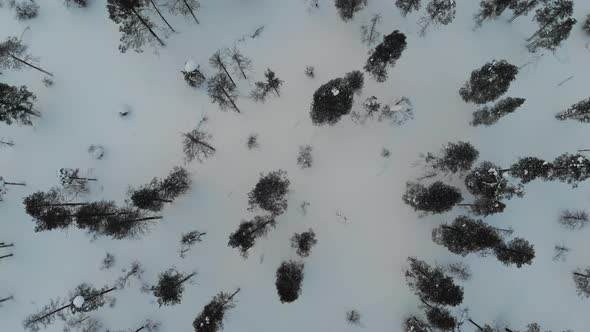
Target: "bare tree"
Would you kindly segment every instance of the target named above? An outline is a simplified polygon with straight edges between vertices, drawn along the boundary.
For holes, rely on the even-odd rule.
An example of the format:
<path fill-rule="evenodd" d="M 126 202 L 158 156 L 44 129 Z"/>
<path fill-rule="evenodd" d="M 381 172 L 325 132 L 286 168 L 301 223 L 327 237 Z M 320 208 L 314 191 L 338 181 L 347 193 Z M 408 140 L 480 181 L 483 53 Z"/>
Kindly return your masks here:
<path fill-rule="evenodd" d="M 185 161 L 190 162 L 196 159 L 200 162 L 202 162 L 212 156 L 216 151 L 209 141 L 213 136 L 203 129 L 203 128 L 208 119 L 205 115 L 199 122 L 196 128 L 189 132 L 183 134 L 183 150 L 185 154 Z"/>
<path fill-rule="evenodd" d="M 148 0 L 151 4 L 158 15 L 165 23 L 170 29 L 172 32 L 176 32 L 175 30 L 169 23 L 163 15 L 159 9 L 158 5 L 153 1 L 155 0 Z"/>
<path fill-rule="evenodd" d="M 582 210 L 566 210 L 561 211 L 559 218 L 559 223 L 565 227 L 574 230 L 583 228 L 587 226 L 590 221 L 589 215 L 586 211 Z"/>
<path fill-rule="evenodd" d="M 571 250 L 571 249 L 563 245 L 555 245 L 554 250 L 553 262 L 554 261 L 565 261 L 567 255 Z"/>
<path fill-rule="evenodd" d="M 235 89 L 236 85 L 236 84 L 231 76 L 228 71 L 227 68 L 226 58 L 228 57 L 229 51 L 229 50 L 225 48 L 223 49 L 217 50 L 211 57 L 209 60 L 210 65 L 220 71 L 223 71 L 227 76 L 231 82 Z"/>
<path fill-rule="evenodd" d="M 7 38 L 4 42 L 0 43 L 0 68 L 5 69 L 11 69 L 20 70 L 23 66 L 27 66 L 37 70 L 50 76 L 53 76 L 53 74 L 31 63 L 38 60 L 26 52 L 28 47 L 21 42 L 17 37 L 12 36 Z"/>
<path fill-rule="evenodd" d="M 200 3 L 196 0 L 169 0 L 166 5 L 171 13 L 176 14 L 180 14 L 186 16 L 190 14 L 197 24 L 200 24 L 194 12 L 200 7 Z"/>
<path fill-rule="evenodd" d="M 245 72 L 251 70 L 252 66 L 252 61 L 248 57 L 244 56 L 236 46 L 231 50 L 230 55 L 232 62 L 234 73 L 242 75 L 244 79 L 248 79 Z"/>
<path fill-rule="evenodd" d="M 370 47 L 375 43 L 376 43 L 380 36 L 380 32 L 376 30 L 377 25 L 381 22 L 381 14 L 374 14 L 367 24 L 361 25 L 362 41 Z"/>
<path fill-rule="evenodd" d="M 238 113 L 241 113 L 235 102 L 237 95 L 235 83 L 230 82 L 231 78 L 229 76 L 222 73 L 218 73 L 218 74 L 210 79 L 207 87 L 209 96 L 213 103 L 218 104 L 221 110 L 225 110 L 231 107 Z"/>

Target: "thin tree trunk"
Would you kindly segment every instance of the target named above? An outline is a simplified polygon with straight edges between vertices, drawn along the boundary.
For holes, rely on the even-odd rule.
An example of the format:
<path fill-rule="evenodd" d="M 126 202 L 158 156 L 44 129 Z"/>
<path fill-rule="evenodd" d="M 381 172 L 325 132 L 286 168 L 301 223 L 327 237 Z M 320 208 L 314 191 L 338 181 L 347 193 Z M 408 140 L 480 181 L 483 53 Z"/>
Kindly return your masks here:
<path fill-rule="evenodd" d="M 157 6 L 154 2 L 153 0 L 150 0 L 150 2 L 153 6 L 159 16 L 165 23 L 173 32 L 177 32 L 175 30 L 169 23 L 161 13 Z"/>
<path fill-rule="evenodd" d="M 514 332 L 510 329 L 508 328 L 505 328 L 505 331 L 508 332 Z"/>
<path fill-rule="evenodd" d="M 237 106 L 232 99 L 228 94 L 224 88 L 222 88 L 223 91 L 226 97 L 230 101 L 234 108 L 238 113 L 241 113 Z"/>
<path fill-rule="evenodd" d="M 190 7 L 186 1 L 187 0 L 182 0 L 184 3 L 186 7 L 190 12 L 192 16 L 198 25 L 199 24 L 200 24 L 193 11 Z"/>
<path fill-rule="evenodd" d="M 27 324 L 26 323 L 25 328 L 37 322 L 42 320 L 59 312 L 72 306 L 74 304 L 70 303 L 66 305 L 52 311 L 46 314 L 31 321 Z"/>
<path fill-rule="evenodd" d="M 40 117 L 40 114 L 39 113 L 35 111 L 25 110 L 26 113 L 30 115 L 37 116 L 35 117 Z"/>
<path fill-rule="evenodd" d="M 155 201 L 168 203 L 172 203 L 173 202 L 172 200 L 160 199 L 155 199 Z"/>
<path fill-rule="evenodd" d="M 280 97 L 280 94 L 277 88 L 273 88 L 276 93 L 277 93 L 278 97 Z"/>
<path fill-rule="evenodd" d="M 590 275 L 581 274 L 581 273 L 574 272 L 573 274 L 575 275 L 589 279 L 590 279 Z"/>
<path fill-rule="evenodd" d="M 230 301 L 231 301 L 236 294 L 240 292 L 241 289 L 239 287 L 234 293 L 229 296 L 226 300 L 215 309 L 214 313 L 216 313 L 222 308 Z"/>
<path fill-rule="evenodd" d="M 136 8 L 131 8 L 132 11 L 140 21 L 158 41 L 161 45 L 161 46 L 165 46 L 164 42 L 158 36 L 144 19 L 135 9 Z"/>
<path fill-rule="evenodd" d="M 97 181 L 97 179 L 96 178 L 92 178 L 76 177 L 70 177 L 68 178 L 77 180 L 92 181 Z"/>
<path fill-rule="evenodd" d="M 235 87 L 237 87 L 236 83 L 234 81 L 231 76 L 228 72 L 220 58 L 218 58 L 219 65 L 221 66 L 223 70 L 226 74 L 234 86 Z"/>
<path fill-rule="evenodd" d="M 11 54 L 9 54 L 12 58 L 28 66 L 46 74 L 53 77 L 54 75 L 51 73 L 46 71 L 41 68 L 30 63 L 15 56 Z"/>
<path fill-rule="evenodd" d="M 145 325 L 143 326 L 133 332 L 137 332 L 141 331 L 145 328 L 146 328 L 147 325 Z"/>
<path fill-rule="evenodd" d="M 578 149 L 578 152 L 586 152 L 590 151 L 590 149 Z"/>
<path fill-rule="evenodd" d="M 469 206 L 470 207 L 475 205 L 473 204 L 461 203 L 463 204 L 457 204 L 457 206 Z"/>
<path fill-rule="evenodd" d="M 62 206 L 84 206 L 90 204 L 88 203 L 59 203 L 57 204 L 47 204 L 37 205 L 37 207 L 45 207 Z"/>
<path fill-rule="evenodd" d="M 11 243 L 11 244 L 0 243 L 0 248 L 14 247 L 14 244 Z"/>
<path fill-rule="evenodd" d="M 12 252 L 11 254 L 7 254 L 7 255 L 0 256 L 0 260 L 1 259 L 9 257 L 12 257 L 13 256 Z"/>
<path fill-rule="evenodd" d="M 545 24 L 539 29 L 530 37 L 525 41 L 530 42 L 532 40 L 548 26 L 554 22 L 555 20 L 555 19 Z"/>
<path fill-rule="evenodd" d="M 510 229 L 506 229 L 494 227 L 492 227 L 498 231 L 499 231 L 507 233 L 511 233 L 512 231 Z"/>
<path fill-rule="evenodd" d="M 196 272 L 194 272 L 192 273 L 186 277 L 181 280 L 176 284 L 177 286 L 185 282 L 191 278 L 196 275 Z"/>
<path fill-rule="evenodd" d="M 210 145 L 197 139 L 192 136 L 188 134 L 185 134 L 186 137 L 189 138 L 190 141 L 196 144 L 199 144 L 204 146 L 214 151 L 216 151 L 217 150 Z"/>
<path fill-rule="evenodd" d="M 146 221 L 150 220 L 163 219 L 163 217 L 161 216 L 155 216 L 153 217 L 147 217 L 135 219 L 125 220 L 122 222 L 135 222 Z"/>
<path fill-rule="evenodd" d="M 470 322 L 477 327 L 480 331 L 484 331 L 484 329 L 479 325 L 473 321 L 473 320 L 469 318 L 468 321 Z"/>
<path fill-rule="evenodd" d="M 434 307 L 422 298 L 420 298 L 421 302 L 422 302 L 427 306 L 432 309 L 434 309 Z"/>
<path fill-rule="evenodd" d="M 573 78 L 574 78 L 574 75 L 573 75 L 569 77 L 558 84 L 557 86 L 561 86 Z"/>
<path fill-rule="evenodd" d="M 243 69 L 241 65 L 241 62 L 236 59 L 235 55 L 233 58 L 236 63 L 237 63 L 238 67 L 240 70 L 244 78 L 244 79 L 248 79 L 247 78 Z"/>
<path fill-rule="evenodd" d="M 2 298 L 0 299 L 0 303 L 10 300 L 14 299 L 13 298 L 13 296 L 8 296 L 10 297 Z"/>
<path fill-rule="evenodd" d="M 26 186 L 26 183 L 18 183 L 8 182 L 4 182 L 5 185 L 23 186 Z"/>

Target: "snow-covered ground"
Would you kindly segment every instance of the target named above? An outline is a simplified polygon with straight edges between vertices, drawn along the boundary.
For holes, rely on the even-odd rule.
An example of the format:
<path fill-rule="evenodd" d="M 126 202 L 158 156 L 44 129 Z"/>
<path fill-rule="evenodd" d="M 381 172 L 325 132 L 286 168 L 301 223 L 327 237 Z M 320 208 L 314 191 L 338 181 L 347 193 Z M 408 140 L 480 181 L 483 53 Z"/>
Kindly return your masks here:
<path fill-rule="evenodd" d="M 39 72 L 2 70 L 3 83 L 28 86 L 37 96 L 42 115 L 33 128 L 0 125 L 0 136 L 12 137 L 17 145 L 0 151 L 0 175 L 9 180 L 27 182 L 27 187 L 11 187 L 0 206 L 0 242 L 14 242 L 14 257 L 0 261 L 0 297 L 14 295 L 15 301 L 3 303 L 0 313 L 0 331 L 22 331 L 22 319 L 56 297 L 63 297 L 78 284 L 85 281 L 98 287 L 112 285 L 133 260 L 139 260 L 146 269 L 144 280 L 154 284 L 159 273 L 173 266 L 184 272 L 198 271 L 194 285 L 187 285 L 181 304 L 160 308 L 151 294 L 141 294 L 139 282 L 113 293 L 118 303 L 92 313 L 109 329 L 134 328 L 148 317 L 162 322 L 162 331 L 191 331 L 193 319 L 217 292 L 242 289 L 225 323 L 225 331 L 351 331 L 359 328 L 346 324 L 345 311 L 355 308 L 361 312 L 363 326 L 369 331 L 400 331 L 403 317 L 417 311 L 418 300 L 407 287 L 402 274 L 408 255 L 442 263 L 462 260 L 472 266 L 473 278 L 465 283 L 465 302 L 474 320 L 487 323 L 506 322 L 516 330 L 535 320 L 546 329 L 588 331 L 590 300 L 577 297 L 570 273 L 575 267 L 590 265 L 588 229 L 577 232 L 565 230 L 556 223 L 560 209 L 588 207 L 588 182 L 574 189 L 565 184 L 534 182 L 527 186 L 525 197 L 510 200 L 504 213 L 485 219 L 498 226 L 509 226 L 536 246 L 536 257 L 531 267 L 505 267 L 493 257 L 457 257 L 431 241 L 431 229 L 463 212 L 459 208 L 441 216 L 421 218 L 400 200 L 407 181 L 419 176 L 421 169 L 411 166 L 421 152 L 436 152 L 446 141 L 469 140 L 480 150 L 480 159 L 506 166 L 522 155 L 552 159 L 562 153 L 590 147 L 588 126 L 574 121 L 556 121 L 553 114 L 588 96 L 590 60 L 589 37 L 576 25 L 568 41 L 554 54 L 547 54 L 521 70 L 506 96 L 527 98 L 522 108 L 490 127 L 469 127 L 474 105 L 463 103 L 457 91 L 472 70 L 493 59 L 505 59 L 519 66 L 535 59 L 524 47 L 524 40 L 536 30 L 529 14 L 508 25 L 507 16 L 472 31 L 477 1 L 458 1 L 456 21 L 419 37 L 416 22 L 423 12 L 403 18 L 392 0 L 369 0 L 368 6 L 345 23 L 338 17 L 332 1 L 320 1 L 320 8 L 308 12 L 303 0 L 204 0 L 198 13 L 200 25 L 182 17 L 168 18 L 180 33 L 170 35 L 156 55 L 148 46 L 143 53 L 118 53 L 119 27 L 109 20 L 104 1 L 95 0 L 88 9 L 68 9 L 58 0 L 39 0 L 40 16 L 30 21 L 17 22 L 6 6 L 0 10 L 0 39 L 20 35 L 43 67 L 56 74 L 54 87 L 44 87 Z M 23 211 L 22 198 L 37 190 L 46 190 L 58 184 L 57 171 L 64 167 L 80 168 L 98 179 L 88 198 L 124 201 L 128 185 L 139 186 L 183 163 L 181 134 L 194 128 L 203 114 L 209 115 L 216 155 L 202 164 L 195 161 L 185 166 L 192 172 L 193 189 L 163 210 L 164 219 L 141 239 L 116 241 L 104 237 L 93 241 L 81 230 L 34 233 L 31 218 Z M 385 34 L 397 29 L 407 34 L 408 47 L 384 84 L 377 83 L 365 74 L 365 86 L 353 109 L 371 94 L 390 104 L 406 95 L 414 105 L 415 119 L 397 127 L 375 121 L 359 126 L 346 117 L 333 127 L 313 127 L 308 113 L 312 94 L 322 83 L 363 67 L 369 49 L 361 43 L 360 26 L 376 13 L 384 17 L 378 29 Z M 244 54 L 252 58 L 254 69 L 249 81 L 239 80 L 241 114 L 220 111 L 203 90 L 189 88 L 180 72 L 190 57 L 208 74 L 214 73 L 207 60 L 218 48 L 231 46 L 264 25 L 261 36 L 238 43 Z M 246 261 L 227 244 L 229 234 L 254 214 L 247 211 L 247 194 L 259 179 L 259 173 L 284 168 L 291 182 L 288 212 L 278 218 L 277 228 L 258 241 Z M 306 262 L 302 296 L 291 304 L 280 304 L 274 284 L 276 269 L 282 260 L 297 257 L 289 242 L 293 233 L 313 228 L 319 241 Z M 285 82 L 279 98 L 272 96 L 263 105 L 248 98 L 255 80 L 261 80 L 269 67 Z M 195 229 L 208 232 L 202 241 L 183 259 L 178 256 L 180 234 Z M 314 166 L 302 170 L 296 163 L 299 145 L 313 145 Z M 552 262 L 553 246 L 562 243 L 573 249 L 565 262 Z M 574 16 L 580 23 L 590 11 L 590 1 L 577 0 Z M 92 143 L 106 147 L 103 160 L 94 160 L 86 150 Z M 106 251 L 115 254 L 117 264 L 109 270 L 99 270 Z M 261 147 L 250 152 L 245 145 L 250 133 L 258 133 Z M 303 74 L 306 65 L 316 66 L 316 79 L 309 79 Z M 311 203 L 305 216 L 299 207 L 304 200 Z M 389 159 L 379 156 L 384 147 L 392 151 Z M 122 119 L 118 113 L 129 107 L 134 111 Z M 59 321 L 46 331 L 62 331 Z M 557 84 L 571 75 L 575 77 L 559 88 Z"/>

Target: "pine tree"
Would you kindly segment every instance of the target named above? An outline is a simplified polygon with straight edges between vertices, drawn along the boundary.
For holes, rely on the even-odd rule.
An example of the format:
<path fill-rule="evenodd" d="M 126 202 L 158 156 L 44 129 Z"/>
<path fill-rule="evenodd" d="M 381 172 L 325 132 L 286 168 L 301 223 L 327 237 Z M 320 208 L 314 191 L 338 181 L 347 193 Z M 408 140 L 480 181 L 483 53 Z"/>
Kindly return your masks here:
<path fill-rule="evenodd" d="M 562 22 L 560 21 L 552 24 L 546 28 L 539 32 L 535 39 L 534 39 L 527 44 L 527 48 L 528 48 L 530 52 L 535 52 L 539 49 L 543 48 L 549 50 L 553 52 L 560 47 L 561 43 L 566 40 L 569 36 L 573 27 L 577 23 L 577 19 L 569 18 Z"/>
<path fill-rule="evenodd" d="M 235 83 L 232 83 L 228 78 L 229 76 L 223 73 L 219 73 L 211 78 L 208 82 L 207 90 L 210 98 L 212 102 L 219 105 L 220 109 L 224 111 L 231 107 L 238 113 L 241 113 L 235 102 L 237 95 Z"/>
<path fill-rule="evenodd" d="M 317 243 L 315 232 L 310 228 L 307 232 L 295 233 L 291 239 L 291 247 L 296 249 L 297 254 L 301 257 L 308 257 L 311 251 L 312 247 L 316 245 Z"/>
<path fill-rule="evenodd" d="M 187 233 L 182 233 L 180 244 L 181 244 L 180 255 L 181 258 L 184 258 L 186 253 L 190 250 L 195 243 L 200 242 L 202 241 L 202 237 L 207 234 L 205 233 L 207 232 L 202 232 L 195 230 L 196 231 L 191 231 Z"/>
<path fill-rule="evenodd" d="M 516 163 L 511 166 L 509 170 L 510 174 L 514 177 L 520 179 L 521 182 L 525 184 L 530 182 L 538 178 L 540 178 L 544 180 L 548 180 L 552 170 L 552 165 L 544 160 L 534 157 L 524 157 L 519 159 Z"/>
<path fill-rule="evenodd" d="M 200 6 L 200 3 L 196 0 L 168 0 L 166 6 L 172 14 L 180 14 L 186 16 L 190 15 L 198 25 L 200 23 L 197 18 L 195 12 Z"/>
<path fill-rule="evenodd" d="M 507 91 L 511 83 L 515 78 L 518 72 L 518 68 L 504 60 L 495 60 L 485 64 L 482 68 L 472 71 L 470 78 L 459 91 L 459 93 L 465 102 L 473 102 L 477 104 L 484 104 L 496 100 Z"/>
<path fill-rule="evenodd" d="M 369 21 L 369 22 L 361 26 L 362 42 L 368 44 L 366 45 L 371 46 L 377 41 L 381 34 L 377 29 L 377 25 L 381 22 L 381 15 L 377 14 L 374 14 Z"/>
<path fill-rule="evenodd" d="M 422 17 L 419 22 L 420 28 L 420 35 L 424 36 L 426 32 L 430 25 L 448 25 L 454 20 L 456 12 L 456 0 L 431 0 L 426 9 L 427 15 Z"/>
<path fill-rule="evenodd" d="M 239 248 L 241 255 L 245 258 L 247 257 L 249 249 L 253 247 L 257 238 L 261 237 L 267 234 L 271 227 L 275 228 L 276 222 L 273 216 L 257 216 L 249 221 L 242 220 L 237 230 L 229 236 L 228 246 L 235 248 Z"/>
<path fill-rule="evenodd" d="M 88 6 L 88 0 L 64 0 L 66 5 L 66 6 L 70 7 L 71 6 L 76 6 L 80 8 L 84 8 Z"/>
<path fill-rule="evenodd" d="M 575 270 L 572 274 L 578 295 L 586 298 L 590 297 L 590 267 L 583 269 L 583 270 L 579 268 Z"/>
<path fill-rule="evenodd" d="M 251 211 L 257 208 L 270 212 L 274 217 L 283 214 L 287 208 L 287 201 L 286 196 L 289 192 L 290 181 L 286 177 L 287 173 L 282 170 L 275 171 L 270 172 L 266 175 L 262 174 L 259 180 L 253 189 L 248 194 L 248 198 L 249 210 Z"/>
<path fill-rule="evenodd" d="M 109 18 L 114 22 L 119 25 L 119 30 L 122 34 L 120 39 L 119 52 L 124 53 L 130 48 L 137 52 L 142 52 L 143 46 L 147 43 L 152 43 L 156 41 L 162 46 L 165 46 L 164 42 L 155 32 L 156 27 L 143 12 L 147 10 L 147 3 L 140 0 L 107 0 L 107 7 L 109 14 Z"/>
<path fill-rule="evenodd" d="M 480 9 L 477 14 L 473 15 L 477 26 L 481 26 L 484 21 L 495 18 L 501 15 L 507 8 L 515 9 L 519 1 L 520 0 L 480 0 Z"/>
<path fill-rule="evenodd" d="M 97 181 L 97 178 L 92 178 L 84 177 L 79 175 L 80 170 L 71 168 L 61 168 L 58 172 L 58 178 L 65 192 L 73 195 L 86 194 L 89 192 L 88 181 Z"/>
<path fill-rule="evenodd" d="M 61 193 L 57 189 L 52 189 L 48 192 L 38 191 L 26 197 L 23 201 L 26 213 L 30 215 L 36 223 L 35 232 L 67 228 L 74 220 L 74 213 L 73 208 L 77 206 L 83 206 L 89 203 L 77 203 L 67 202 Z"/>
<path fill-rule="evenodd" d="M 27 20 L 32 19 L 38 16 L 39 6 L 34 0 L 26 0 L 22 2 L 17 2 L 17 0 L 10 0 L 9 3 L 10 7 L 15 10 L 16 18 L 19 20 Z"/>
<path fill-rule="evenodd" d="M 444 274 L 442 268 L 438 267 L 433 268 L 425 262 L 409 256 L 408 260 L 410 265 L 408 269 L 405 273 L 406 280 L 410 288 L 424 301 L 441 305 L 445 305 L 456 306 L 463 302 L 463 291 L 462 287 L 455 285 L 452 278 Z"/>
<path fill-rule="evenodd" d="M 519 17 L 525 15 L 525 16 L 534 9 L 540 4 L 545 2 L 545 0 L 519 0 L 512 8 L 514 13 L 510 20 L 509 21 L 510 23 L 517 19 Z"/>
<path fill-rule="evenodd" d="M 196 88 L 200 88 L 204 85 L 206 81 L 206 77 L 204 75 L 201 71 L 199 66 L 196 66 L 196 68 L 186 68 L 186 66 L 185 65 L 185 70 L 181 71 L 185 80 L 189 86 Z"/>
<path fill-rule="evenodd" d="M 503 202 L 485 197 L 478 197 L 470 204 L 456 204 L 459 206 L 464 206 L 469 208 L 474 215 L 479 216 L 487 216 L 495 214 L 502 213 L 506 206 Z"/>
<path fill-rule="evenodd" d="M 260 101 L 264 102 L 269 92 L 274 91 L 280 98 L 280 93 L 279 91 L 283 83 L 283 81 L 279 79 L 273 71 L 268 68 L 265 73 L 265 81 L 261 81 L 255 82 L 255 89 L 251 93 L 252 98 L 256 101 Z"/>
<path fill-rule="evenodd" d="M 283 261 L 276 272 L 276 280 L 275 284 L 281 303 L 290 303 L 296 300 L 301 295 L 301 287 L 304 276 L 304 264 L 300 262 L 290 260 L 288 261 Z"/>
<path fill-rule="evenodd" d="M 240 290 L 239 287 L 235 292 L 231 294 L 223 292 L 218 293 L 203 309 L 193 322 L 193 327 L 195 332 L 216 332 L 223 329 L 223 321 L 226 316 L 227 311 L 235 307 L 235 303 L 234 298 Z"/>
<path fill-rule="evenodd" d="M 364 8 L 367 4 L 367 0 L 335 0 L 335 6 L 339 12 L 340 16 L 345 22 L 351 20 L 356 12 L 357 12 Z"/>
<path fill-rule="evenodd" d="M 354 93 L 360 94 L 364 85 L 364 74 L 360 71 L 356 70 L 351 72 L 345 74 L 344 80 L 345 79 L 348 83 L 348 84 Z"/>
<path fill-rule="evenodd" d="M 539 28 L 531 37 L 527 39 L 529 51 L 533 52 L 540 48 L 546 48 L 550 50 L 555 50 L 563 40 L 567 39 L 572 27 L 577 21 L 571 18 L 573 11 L 573 0 L 544 0 L 542 8 L 537 9 L 535 14 L 534 19 L 538 24 Z"/>
<path fill-rule="evenodd" d="M 346 80 L 342 78 L 336 78 L 324 84 L 317 89 L 314 94 L 310 113 L 313 125 L 335 125 L 340 119 L 343 116 L 350 113 L 353 102 L 353 91 Z"/>
<path fill-rule="evenodd" d="M 452 224 L 443 224 L 433 230 L 432 235 L 433 242 L 446 247 L 451 252 L 458 255 L 465 256 L 471 253 L 476 253 L 484 256 L 490 253 L 494 248 L 502 243 L 502 238 L 498 231 L 481 220 L 475 220 L 466 216 L 459 216 L 454 220 Z"/>
<path fill-rule="evenodd" d="M 473 120 L 469 123 L 473 126 L 477 126 L 481 125 L 490 126 L 496 123 L 503 117 L 513 112 L 525 102 L 525 99 L 521 98 L 516 98 L 508 97 L 498 101 L 493 107 L 485 106 L 473 113 Z"/>
<path fill-rule="evenodd" d="M 396 0 L 395 4 L 401 12 L 402 16 L 406 17 L 407 15 L 413 11 L 417 11 L 420 9 L 421 5 L 421 0 Z"/>
<path fill-rule="evenodd" d="M 158 283 L 157 285 L 151 287 L 152 292 L 158 299 L 157 301 L 160 306 L 164 305 L 167 306 L 177 304 L 181 302 L 182 294 L 184 291 L 184 283 L 196 275 L 196 271 L 187 275 L 179 272 L 173 268 L 172 268 L 164 272 L 160 273 Z"/>
<path fill-rule="evenodd" d="M 434 169 L 434 170 L 442 172 L 446 174 L 451 173 L 464 173 L 471 169 L 472 165 L 479 158 L 479 152 L 470 142 L 459 141 L 455 143 L 453 142 L 448 143 L 443 147 L 438 155 L 432 153 L 428 153 L 423 156 L 425 163 Z"/>
<path fill-rule="evenodd" d="M 457 204 L 462 201 L 462 196 L 459 189 L 445 184 L 439 181 L 432 183 L 428 188 L 418 183 L 407 183 L 406 187 L 406 191 L 402 197 L 404 202 L 414 208 L 415 211 L 421 211 L 436 214 L 449 211 Z"/>
<path fill-rule="evenodd" d="M 520 238 L 516 238 L 505 244 L 503 244 L 495 248 L 496 258 L 506 265 L 515 264 L 519 268 L 526 264 L 530 265 L 535 256 L 535 252 L 533 247 L 527 240 Z"/>
<path fill-rule="evenodd" d="M 171 200 L 175 199 L 181 195 L 185 194 L 190 188 L 192 181 L 190 177 L 190 173 L 183 167 L 175 166 L 168 176 L 160 181 L 160 190 L 162 197 Z"/>
<path fill-rule="evenodd" d="M 557 120 L 575 120 L 584 123 L 590 123 L 590 98 L 588 98 L 570 106 L 567 110 L 562 111 L 555 116 Z"/>
<path fill-rule="evenodd" d="M 31 63 L 36 59 L 26 52 L 28 47 L 21 42 L 18 38 L 12 36 L 7 38 L 4 42 L 0 43 L 0 69 L 11 69 L 20 70 L 23 66 L 27 66 L 50 76 L 53 76 L 53 74 Z"/>
<path fill-rule="evenodd" d="M 230 56 L 232 62 L 234 73 L 242 75 L 244 79 L 247 79 L 246 72 L 252 69 L 252 61 L 248 57 L 244 56 L 238 48 L 235 46 L 231 51 Z"/>
<path fill-rule="evenodd" d="M 434 306 L 429 306 L 426 310 L 426 316 L 431 326 L 442 331 L 447 332 L 455 331 L 458 326 L 460 325 L 456 318 L 452 316 L 449 310 L 442 307 Z"/>
<path fill-rule="evenodd" d="M 163 216 L 155 216 L 147 214 L 143 211 L 132 207 L 121 207 L 116 214 L 107 216 L 104 220 L 99 233 L 95 234 L 95 236 L 102 235 L 109 236 L 117 240 L 129 238 L 136 238 L 148 232 L 150 223 L 154 221 L 163 219 Z"/>
<path fill-rule="evenodd" d="M 523 196 L 522 188 L 512 186 L 509 182 L 503 175 L 503 170 L 499 167 L 488 161 L 484 161 L 472 170 L 465 178 L 465 185 L 468 191 L 473 195 L 479 197 L 483 197 L 494 200 L 511 199 L 514 195 Z"/>
<path fill-rule="evenodd" d="M 552 171 L 548 178 L 550 181 L 558 181 L 570 184 L 575 188 L 582 182 L 590 178 L 590 160 L 581 154 L 572 154 L 566 153 L 557 157 L 552 163 Z"/>
<path fill-rule="evenodd" d="M 126 213 L 127 211 L 120 210 L 116 205 L 114 201 L 98 201 L 89 203 L 78 208 L 75 213 L 76 224 L 78 228 L 85 229 L 92 234 L 100 234 L 105 223 L 107 217 Z"/>
<path fill-rule="evenodd" d="M 581 229 L 587 226 L 590 222 L 590 216 L 586 211 L 582 210 L 566 210 L 561 210 L 558 222 L 565 227 L 575 230 L 576 229 Z"/>
<path fill-rule="evenodd" d="M 190 162 L 196 159 L 200 162 L 202 162 L 215 154 L 216 150 L 209 141 L 213 136 L 203 129 L 208 119 L 207 117 L 203 117 L 200 121 L 196 128 L 189 132 L 183 134 L 183 151 L 185 155 L 185 162 Z"/>
<path fill-rule="evenodd" d="M 402 324 L 403 332 L 431 332 L 432 330 L 430 326 L 425 322 L 421 320 L 414 316 L 412 316 L 405 319 L 403 325 Z"/>
<path fill-rule="evenodd" d="M 141 186 L 141 187 L 136 189 L 132 188 L 129 192 L 129 197 L 132 204 L 137 208 L 157 212 L 162 210 L 164 206 L 164 203 L 171 203 L 172 200 L 164 198 L 161 193 L 158 179 L 154 178 L 149 184 Z"/>
<path fill-rule="evenodd" d="M 10 125 L 14 122 L 20 125 L 32 125 L 32 117 L 40 117 L 40 113 L 34 108 L 34 103 L 36 100 L 35 94 L 31 92 L 24 86 L 18 87 L 0 83 L 0 121 Z"/>
<path fill-rule="evenodd" d="M 388 76 L 387 71 L 387 66 L 394 67 L 396 62 L 401 56 L 407 45 L 405 35 L 397 30 L 384 37 L 382 42 L 371 51 L 364 67 L 365 70 L 370 73 L 377 82 L 385 82 Z"/>

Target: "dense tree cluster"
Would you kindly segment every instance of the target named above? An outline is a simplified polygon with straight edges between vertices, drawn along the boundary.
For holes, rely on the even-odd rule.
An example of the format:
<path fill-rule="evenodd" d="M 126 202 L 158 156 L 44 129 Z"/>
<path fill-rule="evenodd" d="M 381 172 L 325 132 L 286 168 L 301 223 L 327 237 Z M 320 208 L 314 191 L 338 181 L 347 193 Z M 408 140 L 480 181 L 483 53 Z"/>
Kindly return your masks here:
<path fill-rule="evenodd" d="M 127 50 L 131 49 L 137 52 L 142 52 L 144 44 L 153 44 L 157 43 L 163 47 L 165 44 L 159 35 L 154 31 L 157 27 L 149 18 L 148 12 L 149 10 L 147 1 L 133 0 L 107 0 L 107 9 L 111 20 L 119 26 L 119 30 L 121 34 L 119 49 L 121 53 L 125 53 Z"/>
<path fill-rule="evenodd" d="M 197 274 L 195 272 L 188 274 L 181 273 L 172 268 L 161 273 L 157 284 L 151 287 L 151 289 L 160 306 L 164 305 L 168 306 L 177 304 L 181 302 L 182 294 L 184 291 L 184 283 L 188 281 Z"/>
<path fill-rule="evenodd" d="M 223 321 L 226 316 L 227 311 L 235 307 L 235 303 L 234 298 L 240 290 L 239 287 L 234 293 L 230 294 L 223 292 L 218 293 L 203 309 L 193 322 L 193 327 L 195 332 L 216 332 L 223 329 Z"/>
<path fill-rule="evenodd" d="M 540 49 L 546 49 L 554 52 L 560 46 L 562 42 L 568 38 L 571 31 L 577 20 L 572 18 L 573 10 L 573 0 L 544 0 L 541 8 L 537 9 L 535 14 L 534 19 L 538 24 L 539 28 L 531 37 L 527 39 L 527 47 L 531 52 L 535 52 Z"/>
<path fill-rule="evenodd" d="M 385 82 L 388 76 L 387 67 L 394 67 L 396 62 L 401 56 L 407 45 L 405 35 L 397 30 L 396 30 L 391 33 L 383 37 L 383 41 L 371 51 L 364 67 L 365 70 L 370 73 L 377 82 Z"/>
<path fill-rule="evenodd" d="M 431 0 L 426 7 L 426 15 L 421 18 L 419 22 L 420 28 L 420 35 L 424 36 L 428 28 L 432 25 L 448 25 L 454 20 L 456 12 L 456 0 Z"/>
<path fill-rule="evenodd" d="M 472 102 L 478 104 L 482 104 L 496 100 L 507 91 L 511 83 L 515 78 L 518 72 L 518 68 L 504 60 L 495 60 L 485 64 L 482 68 L 472 71 L 470 78 L 458 92 L 465 102 Z"/>
<path fill-rule="evenodd" d="M 27 125 L 31 126 L 33 117 L 40 117 L 40 113 L 33 107 L 36 100 L 35 94 L 31 92 L 24 86 L 17 87 L 2 83 L 0 83 L 0 121 L 10 125 L 14 123 L 21 125 Z"/>
<path fill-rule="evenodd" d="M 300 262 L 290 260 L 288 261 L 283 261 L 276 272 L 276 281 L 275 283 L 279 298 L 282 303 L 289 303 L 295 301 L 301 295 L 301 287 L 304 276 L 304 264 Z"/>
<path fill-rule="evenodd" d="M 313 125 L 333 125 L 339 121 L 342 116 L 350 113 L 353 102 L 353 90 L 349 83 L 349 81 L 343 78 L 338 78 L 329 81 L 317 89 L 314 94 L 310 113 Z"/>
<path fill-rule="evenodd" d="M 436 214 L 449 211 L 457 204 L 463 200 L 460 190 L 454 187 L 447 185 L 440 181 L 436 181 L 427 187 L 421 184 L 417 183 L 408 182 L 406 186 L 406 191 L 403 195 L 402 198 L 404 202 L 415 209 L 413 210 Z"/>
<path fill-rule="evenodd" d="M 164 179 L 153 178 L 151 182 L 138 188 L 131 188 L 129 192 L 130 200 L 133 206 L 142 209 L 157 212 L 163 209 L 165 203 L 170 203 L 179 196 L 186 193 L 189 189 L 191 184 L 190 174 L 183 167 L 175 167 L 171 173 Z"/>

